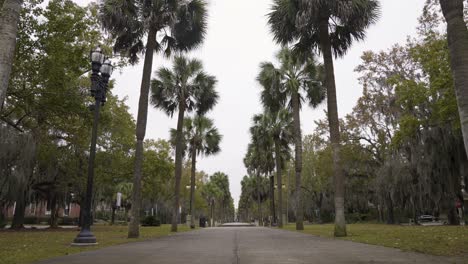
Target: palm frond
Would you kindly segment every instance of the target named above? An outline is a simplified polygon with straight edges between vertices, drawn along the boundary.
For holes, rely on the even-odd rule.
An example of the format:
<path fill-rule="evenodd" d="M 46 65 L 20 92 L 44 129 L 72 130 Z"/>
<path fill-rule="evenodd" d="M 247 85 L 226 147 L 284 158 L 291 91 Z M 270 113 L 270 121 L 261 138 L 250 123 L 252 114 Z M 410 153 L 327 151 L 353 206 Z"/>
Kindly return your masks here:
<path fill-rule="evenodd" d="M 185 111 L 190 112 L 196 111 L 198 115 L 202 115 L 212 109 L 217 103 L 219 96 L 215 88 L 217 81 L 215 77 L 204 72 L 202 62 L 196 59 L 189 59 L 183 56 L 175 56 L 172 69 L 162 68 L 157 72 L 157 79 L 152 80 L 152 90 L 151 101 L 154 106 L 161 109 L 171 116 L 183 104 Z"/>
<path fill-rule="evenodd" d="M 170 48 L 173 50 L 182 51 L 188 51 L 198 47 L 202 42 L 206 33 L 207 27 L 207 13 L 206 2 L 201 0 L 192 0 L 180 6 L 176 15 L 177 17 L 177 23 L 175 23 L 172 29 L 174 38 L 177 40 Z"/>
<path fill-rule="evenodd" d="M 131 62 L 134 63 L 138 62 L 138 54 L 142 52 L 144 48 L 142 40 L 145 33 L 145 29 L 140 19 L 141 14 L 137 2 L 133 0 L 104 0 L 100 6 L 100 18 L 103 28 L 115 39 L 114 48 L 115 52 L 129 56 Z"/>
<path fill-rule="evenodd" d="M 220 135 L 217 129 L 214 125 L 213 120 L 206 117 L 197 115 L 193 118 L 189 117 L 184 120 L 184 127 L 185 141 L 188 146 L 190 150 L 190 155 L 192 155 L 192 151 L 195 150 L 196 155 L 203 155 L 207 156 L 217 154 L 220 150 L 220 143 L 222 139 L 222 135 Z"/>
<path fill-rule="evenodd" d="M 168 115 L 172 117 L 174 113 L 178 109 L 179 105 L 178 94 L 179 93 L 178 88 L 177 79 L 175 75 L 169 69 L 165 68 L 160 68 L 157 73 L 158 79 L 153 79 L 151 85 L 151 103 L 154 107 L 159 108 L 164 111 Z"/>
<path fill-rule="evenodd" d="M 261 97 L 261 101 L 265 109 L 272 112 L 277 112 L 282 108 L 287 108 L 292 109 L 292 97 L 293 93 L 299 93 L 299 107 L 301 107 L 303 102 L 307 102 L 313 107 L 317 107 L 323 100 L 325 95 L 323 85 L 323 75 L 319 75 L 317 69 L 321 67 L 316 61 L 314 55 L 310 50 L 306 51 L 295 51 L 284 47 L 277 53 L 277 58 L 280 63 L 280 67 L 275 67 L 273 63 L 267 62 L 261 63 L 260 70 L 257 80 L 262 86 Z"/>
<path fill-rule="evenodd" d="M 300 0 L 274 0 L 273 4 L 271 8 L 271 12 L 267 15 L 270 28 L 276 42 L 282 45 L 286 45 L 291 42 L 298 37 L 296 27 L 295 21 L 299 10 Z"/>
<path fill-rule="evenodd" d="M 216 78 L 205 73 L 201 71 L 195 79 L 195 84 L 194 86 L 198 88 L 194 90 L 193 97 L 196 101 L 195 107 L 198 115 L 203 115 L 212 109 L 218 102 L 219 96 L 215 88 L 217 82 Z"/>
<path fill-rule="evenodd" d="M 369 26 L 375 23 L 380 16 L 380 5 L 378 0 L 275 0 L 272 8 L 272 12 L 268 14 L 270 27 L 276 41 L 282 45 L 293 44 L 296 51 L 303 51 L 320 50 L 320 39 L 318 31 L 320 25 L 325 19 L 329 26 L 329 36 L 334 54 L 337 57 L 345 55 L 354 41 L 362 41 L 365 37 L 365 33 Z"/>
<path fill-rule="evenodd" d="M 105 30 L 115 39 L 114 48 L 115 52 L 129 57 L 132 63 L 136 63 L 140 54 L 145 52 L 144 38 L 150 32 L 156 32 L 156 46 L 154 52 L 163 51 L 166 56 L 171 56 L 174 52 L 187 51 L 198 47 L 202 42 L 206 33 L 207 21 L 207 15 L 206 2 L 202 0 L 181 1 L 175 0 L 104 0 L 100 7 L 100 19 Z"/>

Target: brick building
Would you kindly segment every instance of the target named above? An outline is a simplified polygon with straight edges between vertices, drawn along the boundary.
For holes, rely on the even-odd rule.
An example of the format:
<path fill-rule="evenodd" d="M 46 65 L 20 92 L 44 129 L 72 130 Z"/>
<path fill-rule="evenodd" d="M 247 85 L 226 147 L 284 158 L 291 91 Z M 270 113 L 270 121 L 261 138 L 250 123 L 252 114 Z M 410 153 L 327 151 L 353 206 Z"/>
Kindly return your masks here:
<path fill-rule="evenodd" d="M 46 201 L 42 201 L 38 202 L 31 203 L 25 207 L 25 217 L 35 217 L 42 218 L 49 217 L 51 213 L 50 207 Z M 70 203 L 63 206 L 59 208 L 58 213 L 58 217 L 63 217 L 78 218 L 80 213 L 80 206 L 75 203 Z M 7 208 L 6 207 L 4 214 L 6 217 L 11 219 L 13 217 L 16 204 Z"/>

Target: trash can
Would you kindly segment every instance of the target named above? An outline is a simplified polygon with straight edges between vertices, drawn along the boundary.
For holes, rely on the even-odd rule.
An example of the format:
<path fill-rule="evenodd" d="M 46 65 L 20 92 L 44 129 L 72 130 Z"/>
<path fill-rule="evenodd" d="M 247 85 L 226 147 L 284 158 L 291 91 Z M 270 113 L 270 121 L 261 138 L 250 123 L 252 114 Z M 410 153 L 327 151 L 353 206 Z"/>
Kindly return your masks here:
<path fill-rule="evenodd" d="M 206 226 L 206 218 L 204 217 L 200 217 L 199 222 L 199 227 L 201 228 L 205 228 Z"/>

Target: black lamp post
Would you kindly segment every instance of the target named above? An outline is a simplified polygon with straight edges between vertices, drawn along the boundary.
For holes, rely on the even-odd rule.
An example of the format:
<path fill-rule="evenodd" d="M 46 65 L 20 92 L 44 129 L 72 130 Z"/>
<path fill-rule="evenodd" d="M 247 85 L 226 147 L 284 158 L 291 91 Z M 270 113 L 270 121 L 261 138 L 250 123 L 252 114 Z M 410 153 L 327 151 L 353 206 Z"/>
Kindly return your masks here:
<path fill-rule="evenodd" d="M 194 198 L 196 187 L 194 185 L 192 190 L 192 185 L 188 185 L 187 184 L 186 189 L 190 189 L 190 200 L 189 211 L 189 215 L 186 219 L 190 220 L 190 228 L 193 229 L 195 228 L 195 218 L 194 214 L 195 210 L 194 203 Z"/>
<path fill-rule="evenodd" d="M 212 196 L 210 200 L 210 201 L 211 220 L 210 227 L 214 227 L 214 222 L 215 224 L 214 217 L 214 206 L 215 200 Z"/>
<path fill-rule="evenodd" d="M 98 47 L 90 53 L 90 59 L 92 64 L 91 85 L 91 96 L 93 96 L 95 100 L 95 104 L 93 105 L 94 115 L 94 121 L 93 125 L 88 168 L 87 188 L 84 206 L 82 211 L 83 217 L 83 221 L 81 225 L 81 231 L 74 240 L 72 244 L 77 246 L 96 245 L 96 238 L 91 231 L 92 219 L 91 209 L 92 203 L 93 184 L 94 176 L 94 164 L 96 152 L 96 146 L 98 125 L 100 113 L 100 108 L 106 101 L 106 95 L 108 82 L 112 72 L 113 68 L 109 59 L 105 59 L 100 47 Z"/>

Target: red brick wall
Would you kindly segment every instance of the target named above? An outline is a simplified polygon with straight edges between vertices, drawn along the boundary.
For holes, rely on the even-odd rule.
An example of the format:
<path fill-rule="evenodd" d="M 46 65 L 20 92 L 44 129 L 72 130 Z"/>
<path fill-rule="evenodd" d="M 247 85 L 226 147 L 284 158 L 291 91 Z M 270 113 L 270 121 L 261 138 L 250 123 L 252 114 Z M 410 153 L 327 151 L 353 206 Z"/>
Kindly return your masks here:
<path fill-rule="evenodd" d="M 27 205 L 25 209 L 25 216 L 28 217 L 46 217 L 51 216 L 46 214 L 47 210 L 47 202 L 43 201 L 30 205 Z M 80 206 L 77 204 L 73 203 L 69 205 L 70 207 L 69 213 L 68 217 L 74 218 L 78 218 L 79 216 L 80 210 Z M 10 206 L 5 210 L 7 218 L 12 218 L 14 214 L 14 206 Z M 59 217 L 63 217 L 65 209 L 63 208 L 59 208 L 59 212 L 58 213 Z"/>

